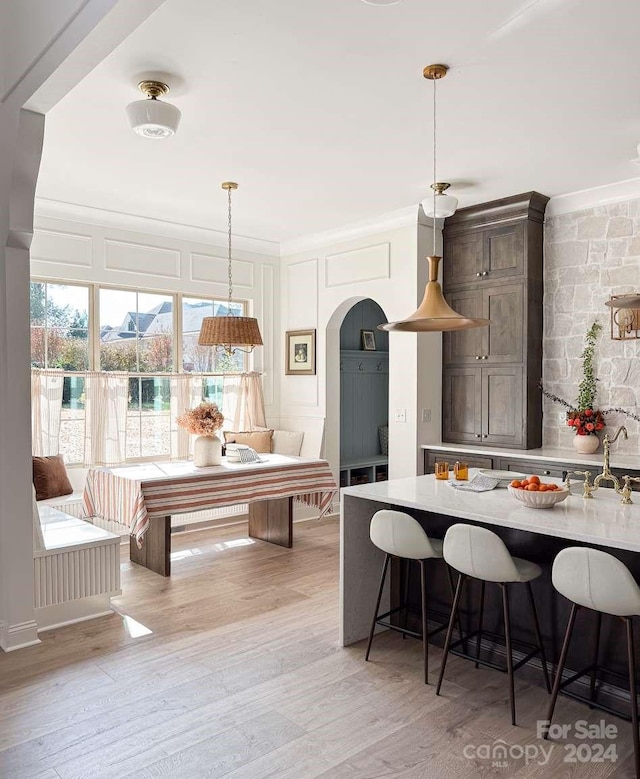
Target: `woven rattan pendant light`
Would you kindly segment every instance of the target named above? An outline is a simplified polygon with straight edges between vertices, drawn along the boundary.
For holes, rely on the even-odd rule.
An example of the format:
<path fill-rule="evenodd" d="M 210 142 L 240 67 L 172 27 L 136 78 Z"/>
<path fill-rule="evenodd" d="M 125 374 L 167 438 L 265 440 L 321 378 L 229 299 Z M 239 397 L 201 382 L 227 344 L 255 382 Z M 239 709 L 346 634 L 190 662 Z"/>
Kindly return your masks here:
<path fill-rule="evenodd" d="M 467 318 L 459 314 L 450 307 L 445 300 L 438 279 L 438 268 L 441 257 L 436 255 L 436 220 L 434 216 L 433 223 L 433 255 L 426 258 L 429 264 L 429 278 L 421 304 L 415 312 L 404 320 L 378 325 L 380 330 L 407 332 L 432 332 L 455 331 L 487 326 L 490 322 L 486 319 Z M 437 183 L 436 156 L 436 82 L 445 76 L 448 70 L 446 65 L 436 64 L 425 67 L 423 73 L 424 77 L 433 82 L 433 181 Z M 436 188 L 434 188 L 433 199 L 433 214 L 437 213 L 436 202 Z"/>
<path fill-rule="evenodd" d="M 234 316 L 232 312 L 232 218 L 231 193 L 238 188 L 238 184 L 234 182 L 223 182 L 221 186 L 227 191 L 228 205 L 228 303 L 226 315 L 203 318 L 198 340 L 198 345 L 213 346 L 229 355 L 233 355 L 237 351 L 250 352 L 257 346 L 263 343 L 257 320 L 252 317 Z"/>

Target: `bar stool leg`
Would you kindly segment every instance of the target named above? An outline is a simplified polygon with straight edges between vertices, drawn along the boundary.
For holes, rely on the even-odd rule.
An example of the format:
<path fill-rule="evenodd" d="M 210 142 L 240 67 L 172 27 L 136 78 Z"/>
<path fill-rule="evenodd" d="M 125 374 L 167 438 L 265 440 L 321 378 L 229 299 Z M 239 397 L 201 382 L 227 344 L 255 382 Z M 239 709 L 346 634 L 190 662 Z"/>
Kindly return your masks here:
<path fill-rule="evenodd" d="M 404 619 L 403 625 L 406 630 L 408 623 L 408 599 L 409 593 L 410 571 L 410 566 L 411 560 L 407 558 L 402 561 L 405 566 L 404 587 L 403 593 Z M 402 639 L 406 640 L 406 634 L 402 632 Z"/>
<path fill-rule="evenodd" d="M 633 629 L 633 622 L 631 616 L 624 619 L 626 623 L 628 658 L 629 676 L 629 683 L 631 703 L 631 710 L 633 734 L 635 769 L 636 776 L 640 776 L 640 737 L 638 729 L 638 710 L 636 680 L 635 655 Z"/>
<path fill-rule="evenodd" d="M 463 634 L 459 612 L 458 612 L 456 616 L 457 625 L 459 637 L 462 642 L 463 651 L 466 653 L 467 651 L 467 644 L 465 636 Z M 455 589 L 451 567 L 445 563 L 446 568 L 449 581 L 452 600 L 455 595 Z"/>
<path fill-rule="evenodd" d="M 597 676 L 597 668 L 599 656 L 599 647 L 601 631 L 602 617 L 602 612 L 596 612 L 596 631 L 594 635 L 593 654 L 593 660 L 592 662 L 594 667 L 591 673 L 590 682 L 590 699 L 592 703 L 595 699 Z M 593 707 L 590 703 L 589 708 L 593 709 Z"/>
<path fill-rule="evenodd" d="M 377 597 L 376 604 L 371 625 L 368 643 L 365 657 L 365 661 L 368 661 L 373 639 L 378 613 L 383 592 L 386 575 L 390 558 L 388 552 L 385 556 L 379 589 Z"/>
<path fill-rule="evenodd" d="M 443 679 L 450 646 L 452 638 L 454 624 L 460 599 L 463 584 L 466 578 L 463 574 L 459 574 L 457 585 L 452 605 L 451 613 L 447 631 L 440 671 L 436 689 L 436 695 L 439 695 Z"/>
<path fill-rule="evenodd" d="M 540 628 L 531 582 L 527 582 L 526 584 L 532 612 L 537 642 L 540 654 L 543 672 L 546 688 L 548 693 L 551 693 L 551 686 L 548 671 L 545 651 L 544 650 L 543 641 Z"/>
<path fill-rule="evenodd" d="M 546 740 L 549 736 L 549 729 L 554 711 L 562 680 L 562 675 L 564 668 L 577 613 L 580 607 L 574 603 L 571 610 L 556 671 L 552 693 L 546 720 L 546 729 L 543 738 Z"/>
<path fill-rule="evenodd" d="M 419 560 L 420 568 L 421 590 L 422 631 L 423 658 L 424 672 L 424 683 L 428 685 L 428 635 L 427 612 L 427 599 L 426 576 L 426 568 L 424 560 Z"/>
<path fill-rule="evenodd" d="M 507 657 L 507 669 L 509 684 L 510 703 L 511 713 L 512 725 L 516 726 L 515 694 L 514 683 L 513 660 L 511 636 L 508 590 L 508 584 L 500 584 L 502 591 L 502 595 L 504 619 L 505 638 Z"/>
<path fill-rule="evenodd" d="M 480 656 L 483 625 L 485 594 L 485 581 L 481 580 L 481 587 L 479 611 L 478 628 L 478 632 L 476 642 L 476 657 L 475 668 L 479 669 L 479 661 Z"/>

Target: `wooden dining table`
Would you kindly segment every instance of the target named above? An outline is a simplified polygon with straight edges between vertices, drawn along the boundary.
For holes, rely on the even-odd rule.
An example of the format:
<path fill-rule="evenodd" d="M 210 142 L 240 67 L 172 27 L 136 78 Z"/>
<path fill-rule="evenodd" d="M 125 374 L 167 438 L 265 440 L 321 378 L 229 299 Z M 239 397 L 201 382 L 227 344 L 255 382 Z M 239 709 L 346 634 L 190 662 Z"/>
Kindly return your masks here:
<path fill-rule="evenodd" d="M 220 466 L 198 468 L 190 461 L 143 463 L 123 466 L 91 468 L 88 473 L 83 498 L 84 513 L 87 518 L 98 517 L 120 524 L 130 531 L 130 560 L 164 576 L 171 574 L 171 515 L 248 503 L 249 533 L 251 537 L 286 547 L 293 546 L 293 499 L 316 508 L 319 518 L 329 511 L 338 488 L 327 460 L 264 453 L 261 462 L 248 464 L 232 463 L 223 458 Z"/>

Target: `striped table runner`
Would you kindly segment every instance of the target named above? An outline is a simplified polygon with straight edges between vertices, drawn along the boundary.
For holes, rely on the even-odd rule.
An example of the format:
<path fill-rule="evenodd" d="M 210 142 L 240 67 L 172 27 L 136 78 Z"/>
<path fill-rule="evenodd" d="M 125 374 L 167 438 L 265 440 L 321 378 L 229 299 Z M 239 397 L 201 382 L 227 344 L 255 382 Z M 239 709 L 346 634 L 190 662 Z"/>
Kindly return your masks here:
<path fill-rule="evenodd" d="M 152 518 L 268 499 L 294 497 L 318 509 L 322 517 L 331 507 L 338 486 L 325 460 L 295 460 L 283 457 L 290 462 L 253 466 L 217 467 L 196 472 L 166 475 L 167 466 L 156 464 L 158 473 L 146 478 L 145 472 L 124 468 L 116 469 L 98 468 L 89 470 L 83 499 L 85 516 L 96 516 L 119 523 L 127 527 L 139 546 Z"/>

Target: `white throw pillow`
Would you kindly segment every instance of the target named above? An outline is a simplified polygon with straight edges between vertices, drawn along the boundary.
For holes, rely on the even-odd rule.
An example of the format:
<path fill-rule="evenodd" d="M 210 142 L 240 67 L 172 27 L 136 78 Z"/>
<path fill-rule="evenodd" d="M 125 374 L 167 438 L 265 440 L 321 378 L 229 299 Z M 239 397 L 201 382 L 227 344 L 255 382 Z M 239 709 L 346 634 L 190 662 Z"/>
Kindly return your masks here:
<path fill-rule="evenodd" d="M 304 437 L 304 432 L 295 432 L 291 431 L 275 430 L 273 435 L 272 444 L 272 449 L 273 453 L 291 456 L 299 456 L 301 450 Z"/>

